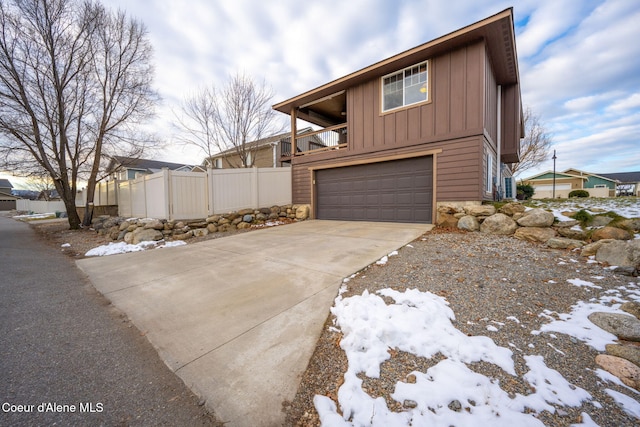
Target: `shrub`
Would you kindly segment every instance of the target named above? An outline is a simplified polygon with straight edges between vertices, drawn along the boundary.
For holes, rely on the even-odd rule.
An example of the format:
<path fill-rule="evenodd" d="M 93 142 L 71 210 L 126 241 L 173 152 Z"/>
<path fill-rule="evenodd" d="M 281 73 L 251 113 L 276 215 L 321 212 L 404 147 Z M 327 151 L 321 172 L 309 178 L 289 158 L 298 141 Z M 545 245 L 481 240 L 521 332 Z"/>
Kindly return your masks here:
<path fill-rule="evenodd" d="M 580 209 L 573 217 L 573 219 L 579 221 L 585 227 L 588 223 L 592 221 L 593 217 L 591 214 L 583 209 Z"/>
<path fill-rule="evenodd" d="M 584 190 L 574 190 L 569 193 L 569 198 L 577 197 L 578 198 L 587 198 L 590 196 L 589 195 L 588 191 Z"/>
<path fill-rule="evenodd" d="M 534 188 L 530 185 L 526 185 L 520 184 L 521 185 L 517 185 L 517 199 L 520 200 L 527 200 L 531 198 L 533 196 L 534 192 Z"/>

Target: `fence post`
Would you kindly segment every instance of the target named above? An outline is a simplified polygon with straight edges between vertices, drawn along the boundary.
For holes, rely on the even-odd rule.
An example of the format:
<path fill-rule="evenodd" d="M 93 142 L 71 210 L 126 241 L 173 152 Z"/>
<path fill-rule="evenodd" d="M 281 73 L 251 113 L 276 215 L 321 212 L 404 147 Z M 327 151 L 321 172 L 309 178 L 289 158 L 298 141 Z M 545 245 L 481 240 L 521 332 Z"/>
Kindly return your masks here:
<path fill-rule="evenodd" d="M 170 220 L 174 220 L 173 215 L 172 191 L 171 184 L 172 172 L 167 168 L 162 168 L 163 176 L 164 202 L 165 217 Z"/>
<path fill-rule="evenodd" d="M 252 184 L 251 193 L 252 207 L 253 209 L 257 209 L 259 208 L 258 203 L 259 205 L 259 185 L 258 168 L 250 168 L 252 169 L 251 174 L 252 172 Z"/>
<path fill-rule="evenodd" d="M 213 168 L 208 166 L 206 173 L 207 179 L 206 177 L 207 192 L 206 197 L 207 195 L 208 216 L 212 216 L 214 213 L 214 197 L 213 190 L 214 192 L 213 177 Z"/>

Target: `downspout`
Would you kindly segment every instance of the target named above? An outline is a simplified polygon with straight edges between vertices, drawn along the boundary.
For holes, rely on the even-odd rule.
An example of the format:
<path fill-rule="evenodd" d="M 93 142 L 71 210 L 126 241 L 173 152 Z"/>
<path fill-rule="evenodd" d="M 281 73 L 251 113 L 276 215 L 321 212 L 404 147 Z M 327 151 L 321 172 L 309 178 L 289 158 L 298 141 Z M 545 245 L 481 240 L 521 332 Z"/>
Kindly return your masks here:
<path fill-rule="evenodd" d="M 498 200 L 502 200 L 502 173 L 501 150 L 501 144 L 502 134 L 501 130 L 502 126 L 502 116 L 501 111 L 502 99 L 502 86 L 498 84 L 497 105 L 497 170 L 497 196 Z"/>
<path fill-rule="evenodd" d="M 278 142 L 274 142 L 270 144 L 272 145 L 273 164 L 273 168 L 276 168 L 277 166 L 277 148 Z"/>

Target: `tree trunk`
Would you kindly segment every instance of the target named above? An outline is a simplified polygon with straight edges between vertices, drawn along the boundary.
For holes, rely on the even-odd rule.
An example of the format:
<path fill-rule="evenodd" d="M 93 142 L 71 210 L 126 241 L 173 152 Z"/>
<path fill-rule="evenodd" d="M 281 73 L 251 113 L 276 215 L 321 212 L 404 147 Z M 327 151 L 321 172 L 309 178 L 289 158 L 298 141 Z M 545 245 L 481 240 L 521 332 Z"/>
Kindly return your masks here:
<path fill-rule="evenodd" d="M 69 227 L 71 229 L 81 229 L 81 223 L 79 215 L 78 215 L 75 203 L 75 195 L 64 192 L 60 194 L 62 199 L 65 205 L 68 217 Z"/>

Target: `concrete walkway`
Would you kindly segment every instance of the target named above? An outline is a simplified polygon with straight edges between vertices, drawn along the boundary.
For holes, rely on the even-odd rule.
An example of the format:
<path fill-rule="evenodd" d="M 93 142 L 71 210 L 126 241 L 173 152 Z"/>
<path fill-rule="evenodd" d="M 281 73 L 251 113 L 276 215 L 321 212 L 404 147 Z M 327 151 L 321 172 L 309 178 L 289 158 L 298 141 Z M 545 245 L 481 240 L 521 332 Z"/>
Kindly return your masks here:
<path fill-rule="evenodd" d="M 217 418 L 231 426 L 273 426 L 283 424 L 282 401 L 293 399 L 302 374 L 306 368 L 343 279 L 420 236 L 433 226 L 409 224 L 331 221 L 315 220 L 235 235 L 186 246 L 98 258 L 87 258 L 77 262 L 98 290 L 125 312 L 156 348 L 164 362 L 215 411 Z"/>

